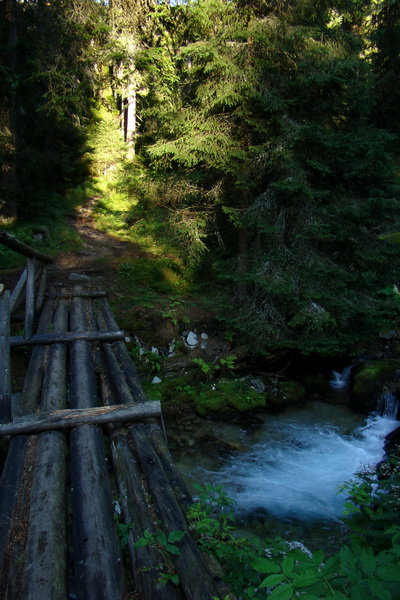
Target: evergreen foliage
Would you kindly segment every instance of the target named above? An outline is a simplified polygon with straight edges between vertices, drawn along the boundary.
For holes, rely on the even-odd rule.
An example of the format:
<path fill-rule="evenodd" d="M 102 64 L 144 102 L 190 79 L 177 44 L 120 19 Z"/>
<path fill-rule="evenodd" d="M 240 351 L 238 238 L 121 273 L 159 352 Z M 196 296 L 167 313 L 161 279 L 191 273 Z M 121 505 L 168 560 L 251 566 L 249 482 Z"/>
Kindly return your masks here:
<path fill-rule="evenodd" d="M 375 75 L 369 62 L 362 57 L 364 37 L 359 34 L 367 3 L 330 6 L 331 20 L 326 5 L 319 4 L 312 15 L 308 8 L 296 13 L 293 4 L 277 4 L 255 18 L 252 11 L 240 11 L 235 4 L 202 0 L 187 7 L 187 22 L 181 31 L 182 47 L 169 55 L 181 85 L 166 105 L 152 104 L 152 117 L 144 131 L 149 165 L 158 172 L 175 172 L 202 187 L 205 195 L 216 189 L 212 218 L 208 204 L 207 223 L 217 223 L 218 239 L 225 247 L 225 253 L 218 252 L 211 236 L 206 245 L 213 250 L 217 275 L 237 289 L 237 305 L 223 305 L 224 316 L 240 330 L 252 347 L 258 339 L 259 351 L 266 347 L 295 347 L 304 352 L 340 353 L 375 334 L 398 314 L 395 305 L 379 291 L 396 280 L 398 251 L 380 236 L 392 228 L 397 218 L 397 188 L 395 176 L 392 133 L 375 122 Z M 239 258 L 236 268 L 231 268 L 234 254 Z M 179 202 L 170 207 L 177 216 Z M 191 202 L 182 196 L 181 206 Z M 144 53 L 150 63 L 153 55 Z M 156 69 L 152 68 L 153 87 Z"/>
<path fill-rule="evenodd" d="M 3 65 L 0 74 L 1 108 L 0 158 L 3 162 L 1 202 L 15 212 L 15 200 L 21 216 L 28 218 L 46 211 L 52 194 L 57 193 L 57 203 L 67 187 L 82 182 L 92 160 L 92 174 L 119 173 L 112 182 L 140 199 L 127 211 L 126 227 L 147 215 L 166 224 L 165 229 L 192 267 L 197 266 L 220 282 L 222 315 L 253 349 L 296 348 L 305 353 L 342 353 L 356 349 L 398 316 L 395 299 L 381 291 L 396 284 L 399 263 L 397 246 L 390 242 L 398 226 L 398 52 L 399 2 L 391 0 L 298 0 L 260 1 L 197 0 L 172 4 L 147 0 L 21 2 L 2 0 L 3 20 L 0 36 Z M 147 170 L 139 191 L 134 170 L 139 161 Z"/>

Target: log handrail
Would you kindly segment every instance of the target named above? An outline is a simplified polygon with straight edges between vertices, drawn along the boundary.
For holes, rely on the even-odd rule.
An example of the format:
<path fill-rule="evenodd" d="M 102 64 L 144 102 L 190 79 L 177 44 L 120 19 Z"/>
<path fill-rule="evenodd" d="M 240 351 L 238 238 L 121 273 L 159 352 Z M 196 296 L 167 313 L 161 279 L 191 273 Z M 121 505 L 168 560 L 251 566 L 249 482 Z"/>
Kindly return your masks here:
<path fill-rule="evenodd" d="M 28 258 L 35 258 L 42 262 L 47 263 L 51 263 L 55 260 L 50 256 L 40 252 L 32 248 L 4 230 L 0 230 L 0 243 L 3 245 Z"/>
<path fill-rule="evenodd" d="M 25 294 L 24 341 L 33 338 L 35 315 L 39 313 L 43 304 L 48 265 L 53 263 L 53 258 L 32 248 L 4 230 L 0 230 L 0 244 L 27 258 L 27 265 L 21 274 L 17 283 L 12 291 L 5 290 L 5 286 L 1 283 L 0 290 L 0 336 L 1 356 L 2 360 L 0 366 L 0 422 L 9 422 L 11 417 L 11 398 L 10 349 L 11 343 L 10 326 L 11 316 Z"/>

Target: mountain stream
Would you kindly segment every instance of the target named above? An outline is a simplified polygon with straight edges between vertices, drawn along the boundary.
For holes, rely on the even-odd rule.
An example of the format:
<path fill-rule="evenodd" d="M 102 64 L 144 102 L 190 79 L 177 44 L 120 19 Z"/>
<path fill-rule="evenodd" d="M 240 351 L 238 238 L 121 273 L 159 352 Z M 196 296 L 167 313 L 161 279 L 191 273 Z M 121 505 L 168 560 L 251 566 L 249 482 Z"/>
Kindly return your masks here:
<path fill-rule="evenodd" d="M 329 404 L 317 401 L 309 402 L 305 406 L 290 408 L 277 415 L 258 413 L 257 424 L 245 427 L 237 424 L 205 421 L 208 433 L 236 447 L 237 451 L 227 457 L 183 452 L 174 453 L 177 464 L 189 483 L 194 482 L 222 485 L 229 496 L 235 500 L 237 517 L 245 532 L 267 537 L 278 537 L 300 541 L 312 550 L 322 548 L 328 552 L 335 551 L 345 535 L 345 529 L 340 519 L 347 494 L 339 492 L 342 485 L 355 477 L 358 471 L 374 467 L 384 456 L 383 446 L 386 435 L 400 424 L 395 419 L 398 399 L 388 396 L 380 399 L 381 414 L 362 415 L 351 410 L 343 404 Z M 343 388 L 334 374 L 335 390 Z"/>

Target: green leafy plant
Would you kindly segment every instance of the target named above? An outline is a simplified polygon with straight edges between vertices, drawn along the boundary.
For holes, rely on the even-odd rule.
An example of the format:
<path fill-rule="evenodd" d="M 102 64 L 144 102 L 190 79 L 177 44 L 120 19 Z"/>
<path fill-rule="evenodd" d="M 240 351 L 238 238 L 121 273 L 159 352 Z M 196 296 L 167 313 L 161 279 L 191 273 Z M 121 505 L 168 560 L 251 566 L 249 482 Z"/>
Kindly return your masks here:
<path fill-rule="evenodd" d="M 150 351 L 146 351 L 141 354 L 140 358 L 141 362 L 146 364 L 151 373 L 156 373 L 160 372 L 163 358 L 160 355 Z"/>
<path fill-rule="evenodd" d="M 188 395 L 190 395 L 194 394 L 194 387 L 189 384 L 182 386 L 176 386 L 175 390 L 179 392 L 184 392 Z"/>
<path fill-rule="evenodd" d="M 216 370 L 217 366 L 206 362 L 201 358 L 194 358 L 193 362 L 198 365 L 203 374 L 208 378 L 212 376 Z"/>
<path fill-rule="evenodd" d="M 350 528 L 354 514 L 358 515 L 365 510 L 364 534 L 356 527 L 356 539 L 347 545 L 343 545 L 336 554 L 328 558 L 319 550 L 312 554 L 300 548 L 293 548 L 279 538 L 263 540 L 235 536 L 232 509 L 234 504 L 220 488 L 195 486 L 199 493 L 198 501 L 189 509 L 189 517 L 200 547 L 217 558 L 225 570 L 225 579 L 232 587 L 234 593 L 246 600 L 290 600 L 299 597 L 305 600 L 366 600 L 398 600 L 398 586 L 400 579 L 398 568 L 400 557 L 400 528 L 397 514 L 393 510 L 393 502 L 399 502 L 396 498 L 389 499 L 385 481 L 375 479 L 374 487 L 370 490 L 363 481 L 356 481 L 346 485 L 346 491 L 350 491 L 357 509 L 351 513 Z M 382 523 L 381 539 L 371 547 L 369 525 L 371 518 L 373 523 Z M 398 459 L 392 457 L 390 475 L 392 491 L 398 491 Z M 381 495 L 385 498 L 386 505 L 374 505 Z"/>
<path fill-rule="evenodd" d="M 191 361 L 199 366 L 201 371 L 205 375 L 208 380 L 214 376 L 218 372 L 234 369 L 235 365 L 236 357 L 231 355 L 221 359 L 215 364 L 208 363 L 201 358 L 196 358 Z"/>
<path fill-rule="evenodd" d="M 134 547 L 137 548 L 141 548 L 149 545 L 158 549 L 163 557 L 164 561 L 163 566 L 166 570 L 160 574 L 160 581 L 164 583 L 164 584 L 170 581 L 176 585 L 179 585 L 180 581 L 179 575 L 175 572 L 173 563 L 171 559 L 172 555 L 179 556 L 181 551 L 177 545 L 183 538 L 186 532 L 179 530 L 173 530 L 166 535 L 162 530 L 158 530 L 154 533 L 152 533 L 148 530 L 146 530 L 143 535 L 135 542 Z"/>

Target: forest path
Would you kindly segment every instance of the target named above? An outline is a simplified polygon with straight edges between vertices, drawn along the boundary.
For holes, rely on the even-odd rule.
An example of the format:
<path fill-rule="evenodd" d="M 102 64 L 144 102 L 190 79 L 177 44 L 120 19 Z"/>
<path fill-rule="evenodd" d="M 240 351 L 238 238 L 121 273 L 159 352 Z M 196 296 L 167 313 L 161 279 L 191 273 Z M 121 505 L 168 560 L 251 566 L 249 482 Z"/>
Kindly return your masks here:
<path fill-rule="evenodd" d="M 84 275 L 99 282 L 99 287 L 109 289 L 109 284 L 115 284 L 115 271 L 124 258 L 137 258 L 152 255 L 141 249 L 140 245 L 127 241 L 122 240 L 97 228 L 93 216 L 93 212 L 97 199 L 96 197 L 91 197 L 82 205 L 77 208 L 74 214 L 69 216 L 69 224 L 81 238 L 82 245 L 79 249 L 59 254 L 49 271 L 49 285 L 67 285 L 74 278 L 74 274 Z"/>

